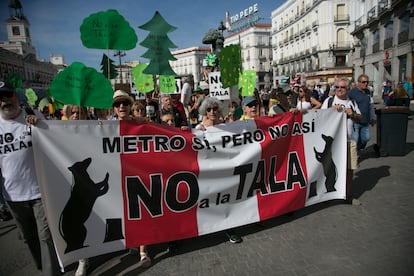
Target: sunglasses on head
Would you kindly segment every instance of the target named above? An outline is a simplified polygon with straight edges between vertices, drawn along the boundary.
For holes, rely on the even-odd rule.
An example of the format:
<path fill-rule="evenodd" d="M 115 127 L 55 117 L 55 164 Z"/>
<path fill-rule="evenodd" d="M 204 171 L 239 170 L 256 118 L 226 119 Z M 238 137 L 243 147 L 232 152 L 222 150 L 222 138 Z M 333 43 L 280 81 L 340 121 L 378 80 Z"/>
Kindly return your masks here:
<path fill-rule="evenodd" d="M 3 100 L 8 98 L 12 98 L 14 95 L 14 91 L 4 91 L 0 93 L 0 100 Z"/>
<path fill-rule="evenodd" d="M 217 111 L 218 109 L 218 107 L 216 106 L 214 107 L 210 107 L 206 109 L 208 111 L 206 112 L 211 112 L 213 109 L 213 111 Z"/>
<path fill-rule="evenodd" d="M 121 103 L 123 106 L 129 106 L 130 104 L 131 103 L 127 100 L 123 100 L 125 101 L 120 101 L 113 103 L 113 106 L 116 107 L 120 107 Z"/>

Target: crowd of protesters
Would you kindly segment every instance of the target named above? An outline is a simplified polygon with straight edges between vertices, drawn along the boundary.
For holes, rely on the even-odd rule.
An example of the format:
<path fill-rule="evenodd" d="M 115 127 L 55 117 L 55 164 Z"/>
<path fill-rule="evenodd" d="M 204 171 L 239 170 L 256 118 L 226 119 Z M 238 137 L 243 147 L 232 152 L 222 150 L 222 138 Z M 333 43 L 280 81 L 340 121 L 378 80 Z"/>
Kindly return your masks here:
<path fill-rule="evenodd" d="M 362 73 L 354 83 L 346 78 L 339 78 L 329 85 L 321 85 L 311 82 L 307 85 L 298 83 L 286 90 L 277 85 L 272 89 L 267 87 L 260 90 L 255 89 L 254 95 L 230 102 L 227 114 L 223 114 L 223 106 L 224 102 L 210 96 L 208 88 L 192 87 L 188 79 L 183 79 L 183 94 L 161 94 L 156 90 L 146 94 L 145 99 L 136 99 L 125 91 L 119 90 L 114 92 L 112 108 L 107 109 L 87 108 L 74 105 L 66 105 L 60 110 L 55 110 L 50 105 L 30 115 L 24 108 L 18 106 L 19 100 L 16 91 L 4 84 L 0 89 L 1 106 L 0 111 L 0 134 L 10 132 L 9 124 L 19 122 L 21 133 L 16 133 L 16 137 L 24 137 L 28 139 L 26 124 L 36 124 L 39 119 L 62 120 L 130 120 L 153 122 L 168 127 L 175 127 L 184 131 L 192 128 L 204 131 L 213 125 L 251 119 L 260 116 L 273 116 L 285 112 L 307 112 L 312 109 L 333 108 L 340 112 L 346 112 L 348 119 L 348 152 L 347 201 L 353 205 L 361 205 L 359 201 L 353 198 L 349 189 L 352 178 L 352 171 L 357 168 L 357 156 L 366 146 L 370 138 L 370 126 L 374 126 L 376 122 L 371 90 L 369 86 L 369 77 Z M 59 274 L 55 255 L 41 200 L 40 190 L 34 172 L 33 153 L 29 147 L 18 157 L 25 161 L 16 163 L 15 156 L 2 155 L 0 159 L 0 168 L 3 173 L 2 182 L 4 200 L 0 200 L 0 219 L 5 220 L 15 218 L 23 239 L 27 243 L 35 261 L 37 268 L 43 270 L 46 276 Z M 382 96 L 385 105 L 408 105 L 413 96 L 411 79 L 408 78 L 394 86 L 391 81 L 385 81 Z M 152 264 L 147 252 L 146 245 L 139 247 L 141 266 L 146 267 Z M 231 243 L 238 243 L 243 241 L 232 229 L 226 233 Z M 81 259 L 76 275 L 86 275 L 87 259 Z M 28 171 L 29 179 L 21 179 L 14 173 L 20 169 Z M 14 188 L 24 180 L 32 186 L 29 190 Z M 39 225 L 43 228 L 35 231 Z M 16 164 L 13 168 L 9 164 Z M 7 202 L 8 209 L 3 202 Z"/>

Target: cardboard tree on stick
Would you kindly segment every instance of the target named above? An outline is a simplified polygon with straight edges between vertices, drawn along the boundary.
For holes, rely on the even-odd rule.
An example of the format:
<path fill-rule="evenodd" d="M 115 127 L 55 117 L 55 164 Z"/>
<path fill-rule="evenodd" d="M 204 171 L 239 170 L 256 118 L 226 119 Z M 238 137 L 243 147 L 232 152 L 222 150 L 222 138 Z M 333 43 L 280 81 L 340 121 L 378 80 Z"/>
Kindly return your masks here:
<path fill-rule="evenodd" d="M 85 47 L 95 49 L 129 50 L 135 48 L 137 41 L 137 36 L 134 30 L 119 12 L 113 9 L 92 14 L 83 20 L 83 22 L 80 28 L 82 42 Z"/>
<path fill-rule="evenodd" d="M 105 54 L 103 54 L 102 60 L 100 64 L 102 73 L 104 74 L 107 79 L 113 79 L 117 77 L 117 70 L 115 69 L 115 65 L 112 63 L 115 62 L 111 59 Z"/>
<path fill-rule="evenodd" d="M 103 74 L 98 72 L 93 68 L 87 67 L 83 64 L 79 62 L 74 62 L 68 67 L 67 67 L 56 76 L 52 81 L 50 88 L 51 94 L 55 100 L 64 104 L 72 104 L 82 106 L 87 106 L 106 109 L 112 106 L 113 89 L 109 80 L 105 78 Z"/>
<path fill-rule="evenodd" d="M 148 74 L 170 76 L 177 76 L 170 66 L 169 61 L 177 60 L 171 53 L 169 49 L 172 48 L 177 48 L 177 46 L 168 38 L 167 34 L 177 29 L 165 21 L 158 11 L 156 11 L 152 19 L 143 25 L 138 28 L 149 31 L 148 36 L 139 44 L 149 49 L 141 56 L 150 60 L 148 67 L 144 69 L 143 73 Z"/>
<path fill-rule="evenodd" d="M 220 51 L 219 56 L 219 61 L 221 74 L 221 78 L 223 86 L 223 88 L 231 87 L 232 85 L 236 85 L 239 83 L 239 79 L 241 63 L 241 56 L 240 51 L 241 53 L 240 45 L 230 45 L 225 47 Z"/>
<path fill-rule="evenodd" d="M 51 90 L 55 97 L 65 104 L 74 104 L 84 106 L 92 106 L 98 108 L 110 108 L 112 101 L 113 91 L 110 83 L 108 79 L 113 77 L 116 72 L 110 59 L 106 56 L 106 64 L 101 63 L 103 69 L 106 66 L 107 71 L 104 76 L 93 69 L 86 66 L 79 62 L 75 62 L 69 67 L 64 70 L 64 74 L 59 74 L 52 82 Z M 93 13 L 83 20 L 80 30 L 82 43 L 85 47 L 95 49 L 118 50 L 129 50 L 135 48 L 137 41 L 137 36 L 134 29 L 130 25 L 115 9 Z"/>

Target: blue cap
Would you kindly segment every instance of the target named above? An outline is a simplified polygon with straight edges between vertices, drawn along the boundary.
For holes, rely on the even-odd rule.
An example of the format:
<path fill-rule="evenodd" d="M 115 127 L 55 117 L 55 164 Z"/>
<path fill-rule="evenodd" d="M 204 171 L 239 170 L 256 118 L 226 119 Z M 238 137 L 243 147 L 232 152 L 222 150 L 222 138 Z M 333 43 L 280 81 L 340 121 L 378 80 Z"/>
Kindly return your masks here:
<path fill-rule="evenodd" d="M 249 105 L 250 103 L 257 102 L 257 99 L 255 97 L 251 96 L 248 96 L 244 98 L 242 103 L 243 107 Z"/>

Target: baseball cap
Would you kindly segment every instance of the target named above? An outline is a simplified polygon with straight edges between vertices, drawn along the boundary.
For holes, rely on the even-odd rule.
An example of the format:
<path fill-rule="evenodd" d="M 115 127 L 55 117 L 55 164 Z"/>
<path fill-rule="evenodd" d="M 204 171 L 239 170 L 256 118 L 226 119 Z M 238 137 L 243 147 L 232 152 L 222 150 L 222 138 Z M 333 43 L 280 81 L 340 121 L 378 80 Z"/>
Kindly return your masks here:
<path fill-rule="evenodd" d="M 0 93 L 5 92 L 15 92 L 15 88 L 9 83 L 5 81 L 1 80 L 0 81 Z"/>
<path fill-rule="evenodd" d="M 248 105 L 254 102 L 257 102 L 257 99 L 255 97 L 251 96 L 248 96 L 244 98 L 242 103 L 243 107 Z"/>

